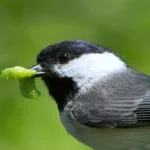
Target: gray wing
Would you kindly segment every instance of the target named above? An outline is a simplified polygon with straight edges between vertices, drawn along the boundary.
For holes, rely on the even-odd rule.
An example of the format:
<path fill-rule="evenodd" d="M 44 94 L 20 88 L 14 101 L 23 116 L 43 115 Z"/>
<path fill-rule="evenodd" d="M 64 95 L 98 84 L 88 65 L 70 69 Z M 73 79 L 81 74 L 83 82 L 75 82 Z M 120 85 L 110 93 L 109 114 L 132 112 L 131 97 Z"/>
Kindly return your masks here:
<path fill-rule="evenodd" d="M 72 114 L 75 120 L 80 124 L 92 127 L 126 127 L 141 126 L 150 125 L 150 77 L 145 75 L 141 73 L 136 72 L 132 69 L 128 69 L 128 72 L 125 73 L 125 72 L 118 75 L 114 75 L 112 78 L 102 82 L 102 81 L 93 87 L 93 88 L 88 94 L 84 95 L 80 94 L 75 100 L 75 104 L 72 110 Z"/>

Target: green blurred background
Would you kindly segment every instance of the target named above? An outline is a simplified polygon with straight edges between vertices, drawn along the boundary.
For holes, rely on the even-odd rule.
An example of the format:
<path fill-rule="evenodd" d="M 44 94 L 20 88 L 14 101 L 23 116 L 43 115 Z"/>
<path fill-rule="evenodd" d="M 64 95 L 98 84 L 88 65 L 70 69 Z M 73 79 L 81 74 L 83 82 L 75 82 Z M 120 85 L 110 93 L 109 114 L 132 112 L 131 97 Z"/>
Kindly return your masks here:
<path fill-rule="evenodd" d="M 127 62 L 131 66 L 137 70 L 150 74 L 150 52 L 149 48 L 150 38 L 150 0 L 96 0 L 48 0 L 0 0 L 0 70 L 10 66 L 20 65 L 26 67 L 30 67 L 36 63 L 36 56 L 40 50 L 50 44 L 70 39 L 81 39 L 90 41 L 96 43 L 113 50 Z M 33 100 L 27 99 L 21 96 L 18 89 L 18 83 L 15 81 L 7 81 L 0 78 L 0 150 L 89 150 L 89 148 L 81 144 L 77 141 L 67 134 L 60 121 L 56 104 L 49 97 L 46 88 L 39 78 L 37 81 L 37 86 L 43 94 L 39 100 Z"/>

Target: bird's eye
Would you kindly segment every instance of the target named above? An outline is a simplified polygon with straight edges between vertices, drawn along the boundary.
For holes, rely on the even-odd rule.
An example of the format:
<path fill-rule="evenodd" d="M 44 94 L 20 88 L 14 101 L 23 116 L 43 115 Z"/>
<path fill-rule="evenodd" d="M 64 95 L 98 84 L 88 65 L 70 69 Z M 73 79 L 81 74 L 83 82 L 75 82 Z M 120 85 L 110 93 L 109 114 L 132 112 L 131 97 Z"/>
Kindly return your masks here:
<path fill-rule="evenodd" d="M 69 53 L 63 52 L 65 53 L 61 53 L 58 57 L 60 63 L 66 63 L 70 61 L 71 59 L 71 55 Z"/>

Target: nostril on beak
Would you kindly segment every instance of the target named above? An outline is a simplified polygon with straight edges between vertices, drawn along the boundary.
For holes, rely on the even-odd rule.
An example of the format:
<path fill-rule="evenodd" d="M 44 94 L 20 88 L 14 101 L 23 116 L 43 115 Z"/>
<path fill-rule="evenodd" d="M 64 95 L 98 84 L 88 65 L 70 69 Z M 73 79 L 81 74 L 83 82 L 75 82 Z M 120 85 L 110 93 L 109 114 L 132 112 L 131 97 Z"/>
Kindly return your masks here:
<path fill-rule="evenodd" d="M 36 65 L 30 68 L 31 70 L 35 70 L 39 72 L 42 71 L 43 71 L 43 69 L 39 63 L 38 65 Z"/>

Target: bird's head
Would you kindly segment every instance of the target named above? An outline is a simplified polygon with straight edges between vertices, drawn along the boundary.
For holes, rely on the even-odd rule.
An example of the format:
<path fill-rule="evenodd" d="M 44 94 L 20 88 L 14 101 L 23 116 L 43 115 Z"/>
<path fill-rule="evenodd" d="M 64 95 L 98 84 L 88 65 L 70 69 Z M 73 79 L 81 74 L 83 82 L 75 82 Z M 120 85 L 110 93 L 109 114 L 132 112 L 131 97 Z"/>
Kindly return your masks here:
<path fill-rule="evenodd" d="M 38 71 L 37 76 L 41 76 L 43 80 L 48 88 L 50 95 L 55 99 L 59 106 L 64 105 L 68 96 L 73 96 L 78 91 L 86 92 L 97 82 L 110 76 L 113 74 L 126 69 L 126 66 L 124 62 L 111 52 L 109 50 L 88 42 L 79 40 L 73 41 L 66 41 L 59 43 L 51 45 L 42 50 L 37 57 L 37 65 L 32 68 Z"/>

